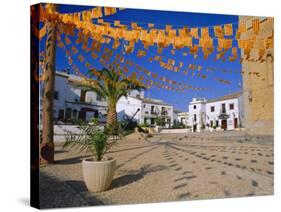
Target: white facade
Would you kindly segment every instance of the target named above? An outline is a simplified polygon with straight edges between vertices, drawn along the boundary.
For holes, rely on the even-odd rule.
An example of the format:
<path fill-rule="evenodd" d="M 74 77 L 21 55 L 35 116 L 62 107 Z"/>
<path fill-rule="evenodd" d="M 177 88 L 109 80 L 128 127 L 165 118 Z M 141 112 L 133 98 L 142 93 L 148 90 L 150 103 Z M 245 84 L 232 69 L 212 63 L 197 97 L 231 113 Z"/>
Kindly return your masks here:
<path fill-rule="evenodd" d="M 130 118 L 134 116 L 133 121 L 138 121 L 136 122 L 140 123 L 141 117 L 141 111 L 139 111 L 137 113 L 138 108 L 140 110 L 142 109 L 142 101 L 139 99 L 135 97 L 127 96 L 129 97 L 121 97 L 117 103 L 116 107 L 117 115 L 118 120 L 124 120 L 128 118 L 130 119 Z M 135 116 L 133 115 L 136 114 Z"/>
<path fill-rule="evenodd" d="M 208 130 L 213 131 L 214 129 L 219 130 L 233 130 L 242 126 L 242 119 L 241 114 L 243 114 L 242 109 L 241 97 L 241 93 L 235 93 L 216 99 L 207 101 L 205 98 L 193 98 L 192 102 L 190 102 L 189 107 L 189 123 L 191 126 L 193 132 L 199 132 L 203 130 Z"/>
<path fill-rule="evenodd" d="M 90 91 L 84 92 L 79 88 L 72 85 L 71 81 L 79 79 L 77 76 L 69 74 L 65 72 L 56 72 L 55 81 L 54 106 L 54 121 L 57 122 L 71 123 L 75 120 L 79 119 L 87 121 L 91 121 L 91 118 L 95 117 L 100 119 L 100 121 L 105 121 L 105 116 L 107 109 L 107 104 L 105 99 L 100 97 L 94 92 Z M 42 105 L 42 96 L 44 89 L 44 83 L 40 87 L 40 105 Z"/>
<path fill-rule="evenodd" d="M 206 123 L 206 104 L 207 100 L 204 98 L 193 98 L 192 102 L 189 105 L 189 122 L 192 127 L 192 131 L 196 131 L 200 132 L 203 127 Z"/>
<path fill-rule="evenodd" d="M 130 96 L 126 97 L 121 97 L 117 104 L 117 109 L 118 119 L 120 120 L 133 117 L 134 116 L 133 120 L 137 121 L 139 124 L 156 125 L 156 120 L 160 119 L 164 122 L 166 127 L 171 126 L 173 119 L 173 106 L 169 105 L 158 99 L 153 99 L 143 98 L 143 95 L 137 95 L 134 97 Z M 137 112 L 138 108 L 140 110 Z M 135 117 L 134 115 L 136 113 Z"/>
<path fill-rule="evenodd" d="M 181 113 L 177 113 L 177 121 L 180 123 L 186 125 L 184 126 L 188 126 L 192 125 L 190 123 L 189 112 L 179 112 Z"/>

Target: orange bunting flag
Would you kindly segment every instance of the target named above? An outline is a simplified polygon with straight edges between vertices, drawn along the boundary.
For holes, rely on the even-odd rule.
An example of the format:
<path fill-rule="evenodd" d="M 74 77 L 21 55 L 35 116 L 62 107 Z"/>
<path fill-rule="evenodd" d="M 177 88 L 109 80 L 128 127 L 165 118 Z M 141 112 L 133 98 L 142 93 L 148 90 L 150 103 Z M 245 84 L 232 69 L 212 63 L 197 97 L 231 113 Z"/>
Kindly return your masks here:
<path fill-rule="evenodd" d="M 170 25 L 166 25 L 165 29 L 166 31 L 167 32 L 172 29 L 172 26 Z"/>
<path fill-rule="evenodd" d="M 224 39 L 224 49 L 227 49 L 225 50 L 232 48 L 232 39 Z"/>
<path fill-rule="evenodd" d="M 158 47 L 157 52 L 157 54 L 162 54 L 163 48 L 162 47 Z"/>
<path fill-rule="evenodd" d="M 97 23 L 100 24 L 105 24 L 103 20 L 104 19 L 97 19 Z M 100 29 L 101 29 L 101 28 L 100 27 Z"/>
<path fill-rule="evenodd" d="M 159 44 L 160 43 L 164 43 L 165 39 L 165 34 L 164 30 L 159 30 L 157 36 L 157 43 Z"/>
<path fill-rule="evenodd" d="M 184 29 L 180 29 L 178 30 L 179 34 L 180 37 L 184 37 L 188 36 L 188 32 L 187 27 L 182 28 Z"/>
<path fill-rule="evenodd" d="M 72 46 L 71 49 L 73 53 L 73 54 L 77 54 L 78 52 L 77 48 L 74 46 Z"/>
<path fill-rule="evenodd" d="M 233 48 L 232 49 L 232 55 L 237 57 L 237 48 L 235 47 Z"/>
<path fill-rule="evenodd" d="M 97 59 L 98 57 L 98 56 L 93 50 L 91 56 L 93 57 L 91 58 Z"/>
<path fill-rule="evenodd" d="M 120 21 L 119 20 L 115 20 L 114 22 L 114 26 L 120 27 Z"/>
<path fill-rule="evenodd" d="M 39 34 L 39 40 L 41 40 L 46 34 L 46 24 L 40 29 Z"/>
<path fill-rule="evenodd" d="M 115 7 L 104 7 L 104 15 L 106 16 L 111 15 L 116 13 L 117 11 Z"/>
<path fill-rule="evenodd" d="M 198 28 L 191 28 L 190 33 L 191 36 L 195 38 L 198 38 Z"/>
<path fill-rule="evenodd" d="M 208 27 L 204 27 L 202 28 L 201 29 L 201 38 L 208 38 L 209 36 L 209 28 Z"/>
<path fill-rule="evenodd" d="M 136 22 L 132 22 L 131 25 L 132 30 L 133 29 L 137 29 L 138 27 L 138 26 Z"/>
<path fill-rule="evenodd" d="M 101 7 L 97 7 L 93 9 L 92 8 L 91 18 L 93 19 L 94 18 L 98 18 L 102 17 L 102 8 Z"/>
<path fill-rule="evenodd" d="M 69 45 L 71 44 L 71 40 L 67 37 L 69 36 L 65 36 L 65 42 L 68 46 Z"/>
<path fill-rule="evenodd" d="M 174 29 L 170 29 L 168 32 L 168 37 L 170 38 L 174 38 L 176 35 L 176 30 Z"/>
<path fill-rule="evenodd" d="M 259 19 L 256 19 L 252 20 L 252 27 L 255 34 L 258 34 L 260 30 L 260 23 Z"/>
<path fill-rule="evenodd" d="M 190 48 L 190 54 L 196 55 L 198 51 L 198 47 L 199 46 L 195 45 L 194 46 Z"/>
<path fill-rule="evenodd" d="M 117 40 L 114 40 L 112 47 L 113 49 L 117 49 L 120 45 L 120 44 L 119 40 L 115 39 Z"/>
<path fill-rule="evenodd" d="M 214 33 L 216 37 L 220 38 L 224 37 L 222 26 L 218 25 L 219 26 L 214 26 Z"/>
<path fill-rule="evenodd" d="M 232 36 L 233 34 L 233 29 L 232 24 L 225 24 L 224 27 L 224 32 L 225 36 Z"/>
<path fill-rule="evenodd" d="M 200 38 L 199 41 L 199 45 L 200 47 L 209 48 L 213 48 L 213 39 L 209 37 L 204 37 L 206 38 Z"/>

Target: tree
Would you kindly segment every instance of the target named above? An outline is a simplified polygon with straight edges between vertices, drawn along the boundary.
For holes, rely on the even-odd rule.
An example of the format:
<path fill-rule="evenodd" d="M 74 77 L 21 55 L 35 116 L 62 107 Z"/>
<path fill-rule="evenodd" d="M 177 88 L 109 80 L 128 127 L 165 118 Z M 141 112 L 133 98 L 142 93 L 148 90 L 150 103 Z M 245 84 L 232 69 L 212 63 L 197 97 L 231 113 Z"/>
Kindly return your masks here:
<path fill-rule="evenodd" d="M 119 99 L 123 96 L 127 97 L 128 93 L 133 90 L 137 90 L 139 91 L 145 88 L 143 84 L 136 79 L 136 77 L 131 77 L 129 78 L 121 77 L 119 73 L 113 69 L 109 70 L 109 69 L 104 68 L 98 72 L 98 77 L 94 80 L 85 80 L 77 83 L 84 87 L 88 90 L 91 90 L 95 92 L 106 99 L 108 106 L 107 114 L 106 127 L 114 132 L 118 129 L 116 106 Z M 89 72 L 90 76 L 94 76 L 95 70 L 91 69 Z"/>
<path fill-rule="evenodd" d="M 47 35 L 46 46 L 45 69 L 45 73 L 44 89 L 42 110 L 42 123 L 43 127 L 42 132 L 42 140 L 40 144 L 40 164 L 52 163 L 54 160 L 54 149 L 53 134 L 54 136 L 53 129 L 53 105 L 54 91 L 55 73 L 56 65 L 55 61 L 56 55 L 56 43 L 57 27 L 55 21 L 49 21 L 46 26 L 47 26 L 47 30 L 48 34 Z M 55 5 L 49 5 L 53 10 L 55 10 Z"/>

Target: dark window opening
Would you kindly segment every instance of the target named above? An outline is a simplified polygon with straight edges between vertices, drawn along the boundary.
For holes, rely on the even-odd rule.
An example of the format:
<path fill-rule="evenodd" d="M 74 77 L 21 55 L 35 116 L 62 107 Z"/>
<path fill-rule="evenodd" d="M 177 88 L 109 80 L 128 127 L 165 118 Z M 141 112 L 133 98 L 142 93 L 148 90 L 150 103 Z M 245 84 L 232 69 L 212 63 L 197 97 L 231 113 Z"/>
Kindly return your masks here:
<path fill-rule="evenodd" d="M 211 112 L 214 112 L 215 110 L 215 106 L 211 106 Z"/>
<path fill-rule="evenodd" d="M 222 105 L 222 113 L 226 113 L 226 108 L 224 102 Z"/>
<path fill-rule="evenodd" d="M 63 121 L 64 119 L 64 110 L 63 109 L 59 109 L 58 114 L 58 119 L 59 121 Z"/>
<path fill-rule="evenodd" d="M 66 120 L 67 120 L 71 119 L 71 115 L 72 109 L 70 108 L 66 108 L 66 117 L 65 115 Z"/>
<path fill-rule="evenodd" d="M 232 103 L 230 104 L 229 105 L 229 109 L 232 110 L 234 109 L 234 104 Z"/>
<path fill-rule="evenodd" d="M 151 106 L 151 114 L 155 114 L 155 107 L 153 106 Z"/>
<path fill-rule="evenodd" d="M 60 92 L 56 91 L 54 93 L 54 98 L 55 100 L 59 100 L 59 93 Z"/>
<path fill-rule="evenodd" d="M 72 116 L 75 118 L 77 118 L 77 110 L 75 108 L 72 112 Z"/>

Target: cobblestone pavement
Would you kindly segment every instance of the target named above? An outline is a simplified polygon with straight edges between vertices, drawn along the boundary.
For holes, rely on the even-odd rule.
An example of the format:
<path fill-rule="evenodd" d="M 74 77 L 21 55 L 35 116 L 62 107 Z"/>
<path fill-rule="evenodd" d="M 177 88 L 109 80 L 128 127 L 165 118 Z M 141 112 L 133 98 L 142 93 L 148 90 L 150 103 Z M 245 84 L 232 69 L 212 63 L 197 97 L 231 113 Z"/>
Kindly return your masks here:
<path fill-rule="evenodd" d="M 40 196 L 42 208 L 49 208 L 112 204 L 128 204 L 198 199 L 219 198 L 262 195 L 273 195 L 273 155 L 273 137 L 250 137 L 234 132 L 229 133 L 201 134 L 154 135 L 150 138 L 145 138 L 139 135 L 132 135 L 119 142 L 111 151 L 109 155 L 117 159 L 117 167 L 111 187 L 108 191 L 97 193 L 88 192 L 83 182 L 81 166 L 81 161 L 90 156 L 71 149 L 63 149 L 56 145 L 55 164 L 41 168 L 40 179 Z"/>

